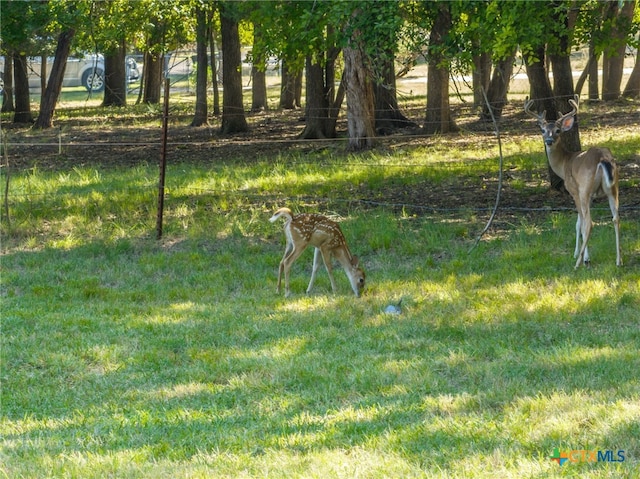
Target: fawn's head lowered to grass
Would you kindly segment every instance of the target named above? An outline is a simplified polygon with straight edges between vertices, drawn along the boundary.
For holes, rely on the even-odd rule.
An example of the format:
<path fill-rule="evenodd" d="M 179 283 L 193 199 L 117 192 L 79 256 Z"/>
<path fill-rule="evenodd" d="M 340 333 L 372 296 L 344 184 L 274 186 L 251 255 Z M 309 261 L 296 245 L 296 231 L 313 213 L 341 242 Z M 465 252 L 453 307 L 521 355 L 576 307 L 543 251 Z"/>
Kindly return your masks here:
<path fill-rule="evenodd" d="M 312 275 L 306 292 L 309 293 L 313 285 L 319 265 L 321 255 L 328 273 L 333 292 L 336 293 L 336 285 L 332 273 L 331 257 L 335 257 L 344 269 L 355 295 L 359 297 L 365 287 L 365 273 L 359 266 L 359 261 L 357 256 L 351 254 L 343 234 L 338 224 L 322 215 L 316 214 L 303 214 L 293 215 L 289 208 L 280 208 L 270 219 L 271 223 L 281 218 L 285 219 L 284 229 L 287 242 L 284 255 L 279 267 L 277 289 L 279 293 L 283 271 L 285 279 L 285 296 L 290 296 L 289 281 L 289 272 L 293 263 L 309 245 L 315 247 Z"/>

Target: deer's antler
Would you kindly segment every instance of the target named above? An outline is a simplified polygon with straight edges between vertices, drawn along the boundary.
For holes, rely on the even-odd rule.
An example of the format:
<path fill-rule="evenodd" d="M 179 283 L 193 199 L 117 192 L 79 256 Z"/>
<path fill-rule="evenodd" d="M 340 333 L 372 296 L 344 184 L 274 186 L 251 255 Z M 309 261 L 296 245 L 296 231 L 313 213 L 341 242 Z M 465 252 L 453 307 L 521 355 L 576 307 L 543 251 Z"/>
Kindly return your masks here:
<path fill-rule="evenodd" d="M 529 99 L 529 97 L 526 97 L 525 100 L 524 108 L 525 112 L 534 118 L 540 123 L 544 122 L 545 120 L 546 111 L 543 111 L 541 114 L 531 111 L 531 107 L 533 106 L 535 102 L 533 99 Z"/>
<path fill-rule="evenodd" d="M 561 125 L 564 120 L 577 114 L 578 110 L 578 104 L 577 102 L 578 98 L 576 94 L 575 99 L 569 99 L 568 102 L 571 105 L 572 109 L 571 111 L 563 115 L 557 120 L 556 119 L 556 124 Z"/>

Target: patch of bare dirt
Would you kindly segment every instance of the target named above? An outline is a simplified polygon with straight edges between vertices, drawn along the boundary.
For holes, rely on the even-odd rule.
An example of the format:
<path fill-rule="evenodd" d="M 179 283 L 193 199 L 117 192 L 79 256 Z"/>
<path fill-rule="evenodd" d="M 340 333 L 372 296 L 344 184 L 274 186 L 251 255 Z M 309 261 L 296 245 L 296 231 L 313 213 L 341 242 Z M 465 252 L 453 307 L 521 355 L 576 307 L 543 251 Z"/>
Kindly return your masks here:
<path fill-rule="evenodd" d="M 97 119 L 89 116 L 83 120 L 76 119 L 58 123 L 54 129 L 39 131 L 7 124 L 1 125 L 8 142 L 10 169 L 21 170 L 37 167 L 42 170 L 64 170 L 80 166 L 107 168 L 159 163 L 161 147 L 161 119 L 156 126 L 136 125 L 136 119 L 127 120 Z M 319 141 L 300 140 L 296 137 L 303 130 L 302 111 L 260 113 L 249 116 L 250 132 L 229 136 L 220 135 L 217 126 L 188 127 L 189 117 L 172 117 L 168 137 L 168 163 L 212 164 L 218 162 L 233 162 L 246 163 L 294 151 L 302 154 L 323 149 L 346 153 L 346 123 L 339 123 L 338 128 L 342 133 L 342 139 Z M 435 185 L 427 181 L 417 181 L 411 186 L 393 183 L 372 189 L 365 184 L 354 187 L 348 193 L 350 198 L 361 200 L 363 204 L 414 205 L 414 213 L 419 215 L 434 210 L 443 211 L 469 208 L 490 210 L 495 203 L 498 180 L 494 174 L 488 172 L 477 177 L 456 177 L 443 184 Z M 568 193 L 553 191 L 546 185 L 546 164 L 541 161 L 540 169 L 533 171 L 505 170 L 500 206 L 502 210 L 523 210 L 547 212 L 551 209 L 574 208 Z M 414 130 L 400 130 L 377 139 L 377 148 L 387 149 L 436 146 L 445 142 L 461 149 L 468 145 L 497 149 L 493 126 L 482 121 L 466 107 L 457 112 L 461 131 L 451 135 L 425 136 Z M 633 105 L 622 108 L 592 109 L 589 124 L 604 123 L 632 131 L 640 131 L 640 116 Z M 519 107 L 515 105 L 506 109 L 500 124 L 501 134 L 512 139 L 530 137 L 536 132 Z M 622 215 L 626 216 L 640 207 L 640 186 L 626 186 L 631 182 L 623 182 L 620 193 Z M 618 158 L 622 178 L 638 178 L 640 174 L 640 152 L 628 158 Z"/>

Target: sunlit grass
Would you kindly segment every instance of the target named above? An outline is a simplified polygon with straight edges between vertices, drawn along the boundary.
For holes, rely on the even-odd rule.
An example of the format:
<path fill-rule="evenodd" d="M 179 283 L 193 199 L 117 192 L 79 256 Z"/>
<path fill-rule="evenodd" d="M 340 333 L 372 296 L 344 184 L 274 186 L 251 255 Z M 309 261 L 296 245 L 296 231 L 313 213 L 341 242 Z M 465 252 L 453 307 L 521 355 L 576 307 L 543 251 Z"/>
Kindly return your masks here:
<path fill-rule="evenodd" d="M 616 268 L 612 228 L 606 213 L 599 213 L 590 246 L 592 267 L 573 271 L 574 212 L 562 210 L 508 221 L 470 253 L 470 246 L 485 222 L 473 209 L 418 215 L 399 208 L 345 201 L 359 191 L 376 192 L 418 184 L 451 185 L 497 171 L 496 156 L 473 144 L 377 151 L 352 156 L 335 150 L 243 162 L 241 158 L 204 166 L 180 162 L 168 175 L 164 239 L 155 241 L 156 167 L 111 168 L 81 167 L 57 171 L 31 169 L 12 176 L 10 199 L 11 224 L 3 223 L 1 420 L 2 472 L 9 477 L 153 478 L 158 477 L 326 477 L 531 478 L 547 477 L 632 478 L 640 474 L 640 333 L 638 328 L 640 225 L 630 219 L 622 222 L 624 268 Z M 339 292 L 333 296 L 326 273 L 320 273 L 313 294 L 305 295 L 313 255 L 306 252 L 292 268 L 292 298 L 275 293 L 275 280 L 285 241 L 280 226 L 267 222 L 274 208 L 286 204 L 299 211 L 324 211 L 339 219 L 352 251 L 359 255 L 367 272 L 368 289 L 363 297 L 355 300 L 341 271 L 335 271 Z M 626 450 L 626 462 L 559 465 L 549 459 L 554 449 Z M 521 150 L 507 143 L 509 166 L 526 171 L 539 168 L 538 142 L 523 140 Z M 385 307 L 401 300 L 402 314 L 386 314 Z M 618 150 L 627 151 L 638 141 L 624 137 Z"/>

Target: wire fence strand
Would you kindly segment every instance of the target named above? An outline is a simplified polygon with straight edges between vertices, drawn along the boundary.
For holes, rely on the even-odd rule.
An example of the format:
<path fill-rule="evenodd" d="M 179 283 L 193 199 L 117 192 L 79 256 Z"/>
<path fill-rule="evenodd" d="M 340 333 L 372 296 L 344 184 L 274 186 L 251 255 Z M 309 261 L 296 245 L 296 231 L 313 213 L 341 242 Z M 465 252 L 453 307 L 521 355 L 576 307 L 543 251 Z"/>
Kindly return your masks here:
<path fill-rule="evenodd" d="M 144 127 L 146 132 L 139 141 L 118 139 L 118 129 L 109 135 L 99 132 L 91 139 L 78 138 L 80 129 L 70 125 L 39 135 L 3 130 L 5 150 L 11 155 L 29 154 L 59 155 L 61 151 L 68 155 L 88 156 L 104 149 L 141 149 L 147 153 L 147 165 L 155 164 L 161 147 L 160 116 L 158 111 L 158 126 Z M 497 129 L 517 141 L 522 135 L 532 138 L 539 134 L 517 107 L 503 111 L 504 118 L 493 123 L 482 118 L 477 107 L 470 104 L 460 104 L 455 107 L 456 120 L 463 126 L 463 133 L 447 137 L 423 133 L 423 127 L 412 128 L 409 134 L 403 133 L 373 138 L 381 148 L 399 149 L 407 147 L 438 147 L 441 142 L 468 138 L 470 142 L 483 140 L 487 150 L 495 149 L 495 133 Z M 223 146 L 262 148 L 267 145 L 287 147 L 318 148 L 347 143 L 348 138 L 341 136 L 329 139 L 302 139 L 292 135 L 290 126 L 287 135 L 272 134 L 264 137 L 253 135 L 249 138 L 241 136 L 224 137 L 217 134 L 214 127 L 209 127 L 209 136 L 187 139 L 178 136 L 171 138 L 171 128 L 185 128 L 173 123 L 169 128 L 167 147 L 170 153 L 169 166 L 183 155 L 189 160 L 189 148 L 213 151 Z M 492 208 L 473 204 L 449 207 L 411 202 L 387 201 L 369 197 L 350 198 L 337 195 L 333 198 L 299 196 L 296 201 L 315 201 L 321 203 L 341 203 L 345 204 L 440 213 L 455 213 L 472 211 L 480 213 L 490 212 Z M 336 168 L 357 166 L 361 168 L 380 169 L 398 168 L 416 172 L 424 168 L 477 160 L 478 159 L 431 161 L 427 164 L 390 163 L 378 161 L 363 162 L 361 158 L 350 159 L 346 156 L 338 155 L 327 163 L 297 155 L 292 165 L 312 164 L 317 167 Z M 181 201 L 188 197 L 201 196 L 230 198 L 237 201 L 241 197 L 248 202 L 278 201 L 276 197 L 269 193 L 258 195 L 235 191 L 173 184 L 169 173 L 165 192 L 170 201 Z M 18 190 L 13 183 L 11 191 L 3 194 L 5 200 L 35 202 L 48 198 L 68 199 L 69 193 Z M 515 212 L 546 212 L 575 210 L 569 206 L 524 206 L 500 205 L 500 210 Z M 423 125 L 425 108 L 406 107 L 402 110 L 410 121 Z M 132 194 L 152 196 L 156 188 L 154 180 L 130 190 Z M 112 193 L 112 186 L 98 183 L 91 186 L 91 190 L 97 194 L 108 195 Z M 640 209 L 637 200 L 625 203 L 623 196 L 620 211 L 635 211 Z M 255 121 L 268 123 L 281 113 L 273 112 L 264 116 L 256 117 Z M 184 112 L 174 106 L 169 113 L 175 123 Z M 211 172 L 230 166 L 223 162 L 207 165 Z M 303 113 L 308 122 L 314 112 L 308 110 Z M 157 132 L 157 139 L 148 140 L 149 132 Z M 277 161 L 287 164 L 281 155 Z M 608 209 L 595 206 L 594 211 Z M 235 158 L 234 165 L 244 160 Z M 544 156 L 542 143 L 539 155 Z M 288 116 L 283 122 L 292 120 Z M 113 165 L 102 165 L 107 169 Z M 6 174 L 1 168 L 0 175 Z"/>

